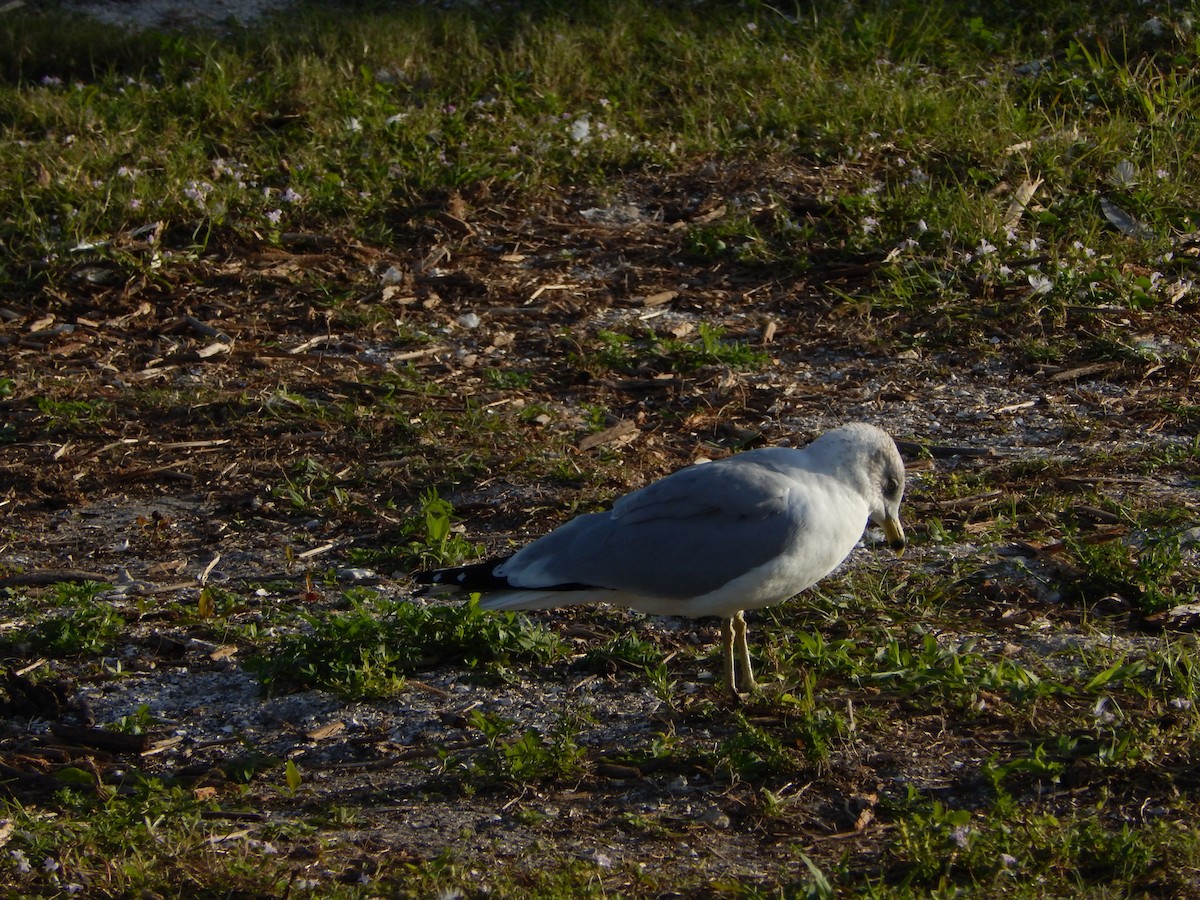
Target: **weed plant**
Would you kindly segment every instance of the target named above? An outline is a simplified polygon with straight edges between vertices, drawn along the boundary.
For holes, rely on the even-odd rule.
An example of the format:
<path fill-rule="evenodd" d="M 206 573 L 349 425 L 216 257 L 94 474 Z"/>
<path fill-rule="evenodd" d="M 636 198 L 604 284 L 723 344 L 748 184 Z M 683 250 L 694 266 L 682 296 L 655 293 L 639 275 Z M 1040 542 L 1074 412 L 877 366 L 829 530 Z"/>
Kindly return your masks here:
<path fill-rule="evenodd" d="M 405 677 L 423 669 L 446 664 L 470 668 L 546 662 L 562 652 L 557 637 L 514 613 L 495 614 L 481 610 L 475 602 L 439 605 L 420 605 L 406 601 L 389 601 L 363 589 L 346 593 L 347 609 L 302 616 L 308 627 L 303 632 L 282 638 L 267 656 L 258 657 L 250 663 L 270 690 L 284 690 L 319 687 L 337 692 L 349 698 L 389 697 L 404 689 Z"/>

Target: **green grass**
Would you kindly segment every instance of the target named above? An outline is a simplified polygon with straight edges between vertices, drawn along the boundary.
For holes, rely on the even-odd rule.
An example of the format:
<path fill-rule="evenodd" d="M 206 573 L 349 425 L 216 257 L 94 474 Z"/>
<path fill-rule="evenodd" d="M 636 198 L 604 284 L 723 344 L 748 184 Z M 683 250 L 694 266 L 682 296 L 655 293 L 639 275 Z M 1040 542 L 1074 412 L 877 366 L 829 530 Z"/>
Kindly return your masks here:
<path fill-rule="evenodd" d="M 998 892 L 1017 897 L 1040 897 L 1074 893 L 1085 887 L 1089 895 L 1104 897 L 1127 896 L 1129 891 L 1152 893 L 1185 891 L 1195 873 L 1191 859 L 1197 848 L 1196 834 L 1179 821 L 1164 820 L 1113 827 L 1086 810 L 1064 818 L 1047 814 L 1003 796 L 992 811 L 983 815 L 964 809 L 948 809 L 937 801 L 927 802 L 913 795 L 895 837 L 889 843 L 887 865 L 897 880 L 877 887 L 882 896 L 922 896 L 931 891 L 969 896 L 993 896 Z"/>
<path fill-rule="evenodd" d="M 6 804 L 3 815 L 19 829 L 19 837 L 6 848 L 3 876 L 10 889 L 22 896 L 89 891 L 100 895 L 127 896 L 153 890 L 204 896 L 215 878 L 229 891 L 278 890 L 287 884 L 288 872 L 245 844 L 220 849 L 209 839 L 227 830 L 227 825 L 207 823 L 201 816 L 206 807 L 192 799 L 188 791 L 150 782 L 138 785 L 123 797 L 114 790 L 101 792 L 99 796 L 64 787 L 57 797 L 57 815 L 12 802 Z"/>
<path fill-rule="evenodd" d="M 332 227 L 377 240 L 393 240 L 413 225 L 426 192 L 489 183 L 514 194 L 568 181 L 601 183 L 613 173 L 716 154 L 792 154 L 824 160 L 863 159 L 831 196 L 838 213 L 820 226 L 862 247 L 888 246 L 911 236 L 914 222 L 927 222 L 916 252 L 900 255 L 895 282 L 907 259 L 943 258 L 1003 240 L 1005 200 L 991 191 L 1033 175 L 1047 180 L 1038 199 L 1046 209 L 1021 221 L 1014 237 L 1070 258 L 1075 241 L 1117 261 L 1140 251 L 1110 231 L 1095 199 L 1095 181 L 1130 160 L 1134 173 L 1111 199 L 1160 233 L 1190 226 L 1196 203 L 1189 176 L 1198 138 L 1187 138 L 1196 96 L 1189 68 L 1195 50 L 1167 18 L 1160 38 L 1140 37 L 1137 9 L 1113 2 L 1097 33 L 1074 33 L 1066 23 L 1080 15 L 1065 5 L 988 22 L 948 6 L 853 15 L 839 6 L 820 7 L 794 21 L 767 7 L 746 9 L 659 7 L 632 2 L 585 5 L 569 16 L 532 2 L 526 12 L 486 15 L 462 12 L 289 16 L 287 42 L 255 30 L 224 40 L 120 36 L 110 29 L 20 10 L 6 17 L 0 42 L 11 47 L 8 89 L 0 92 L 6 169 L 4 236 L 17 258 L 60 252 L 157 219 L 170 224 L 174 253 L 200 247 L 224 228 L 245 234 Z M 778 234 L 799 226 L 781 213 L 770 221 L 693 236 L 697 249 L 754 255 L 765 241 L 771 258 L 790 255 Z M 1106 260 L 1098 287 L 1138 303 L 1157 303 L 1155 291 L 1126 287 L 1119 265 Z M 1015 247 L 949 271 L 1001 282 L 1025 278 L 995 273 L 994 261 L 1023 253 Z M 132 258 L 98 247 L 122 269 Z M 6 269 L 10 280 L 31 277 L 17 264 Z M 1065 282 L 1046 298 L 1073 297 Z M 55 263 L 43 277 L 53 281 L 65 272 Z"/>
<path fill-rule="evenodd" d="M 55 586 L 48 603 L 54 611 L 48 615 L 37 617 L 33 623 L 6 636 L 4 643 L 11 649 L 19 650 L 26 647 L 35 652 L 76 656 L 84 654 L 104 654 L 124 631 L 127 622 L 109 601 L 96 597 L 109 586 L 90 582 L 78 584 L 61 583 Z M 20 605 L 32 614 L 45 608 L 45 601 L 24 598 Z"/>
<path fill-rule="evenodd" d="M 595 371 L 614 370 L 627 372 L 668 371 L 690 373 L 707 366 L 725 366 L 735 370 L 760 370 L 768 364 L 770 356 L 742 341 L 725 339 L 725 329 L 700 322 L 695 337 L 678 338 L 658 335 L 651 330 L 639 336 L 601 330 L 596 337 L 594 349 L 575 355 L 576 364 L 582 369 Z"/>
<path fill-rule="evenodd" d="M 547 736 L 530 729 L 518 734 L 513 734 L 513 723 L 500 717 L 475 711 L 470 718 L 471 725 L 478 729 L 486 740 L 485 752 L 463 766 L 473 778 L 490 786 L 498 778 L 516 785 L 521 785 L 545 781 L 567 780 L 581 775 L 583 750 L 574 739 L 580 724 L 569 717 L 561 718 Z"/>
<path fill-rule="evenodd" d="M 406 601 L 389 601 L 361 588 L 346 594 L 347 608 L 324 613 L 302 615 L 307 627 L 274 643 L 268 655 L 257 657 L 250 664 L 271 691 L 318 687 L 336 691 L 349 698 L 375 698 L 393 696 L 404 689 L 405 677 L 424 669 L 449 663 L 470 668 L 550 661 L 561 652 L 557 637 L 513 613 L 496 614 L 482 611 L 474 601 L 447 605 L 419 605 Z"/>

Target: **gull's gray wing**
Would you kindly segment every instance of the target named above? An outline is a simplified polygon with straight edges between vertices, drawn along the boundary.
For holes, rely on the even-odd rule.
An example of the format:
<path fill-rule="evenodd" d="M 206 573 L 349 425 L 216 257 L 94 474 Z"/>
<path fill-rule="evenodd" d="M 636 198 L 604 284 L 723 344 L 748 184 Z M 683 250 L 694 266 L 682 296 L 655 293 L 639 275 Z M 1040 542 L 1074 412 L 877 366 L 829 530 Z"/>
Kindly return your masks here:
<path fill-rule="evenodd" d="M 516 588 L 549 588 L 567 585 L 604 588 L 657 598 L 686 598 L 700 596 L 777 557 L 798 537 L 797 484 L 767 458 L 755 459 L 760 450 L 721 461 L 684 469 L 620 499 L 611 511 L 578 517 L 519 551 L 495 571 Z"/>
<path fill-rule="evenodd" d="M 660 518 L 679 519 L 708 514 L 726 516 L 737 519 L 766 517 L 783 511 L 792 482 L 766 463 L 773 454 L 755 451 L 716 462 L 696 465 L 678 471 L 616 501 L 612 510 L 613 517 L 633 523 Z"/>

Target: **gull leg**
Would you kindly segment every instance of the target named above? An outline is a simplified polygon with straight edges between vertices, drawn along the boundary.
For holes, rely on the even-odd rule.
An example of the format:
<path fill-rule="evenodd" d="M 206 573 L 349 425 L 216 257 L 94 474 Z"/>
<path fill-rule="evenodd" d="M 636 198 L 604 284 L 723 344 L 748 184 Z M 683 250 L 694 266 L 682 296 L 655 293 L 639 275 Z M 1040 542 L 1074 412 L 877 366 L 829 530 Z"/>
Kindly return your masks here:
<path fill-rule="evenodd" d="M 722 644 L 726 684 L 732 693 L 737 697 L 737 689 L 735 675 L 734 650 L 735 644 L 735 619 L 723 619 L 722 624 Z"/>
<path fill-rule="evenodd" d="M 733 638 L 731 649 L 736 649 L 740 671 L 743 690 L 749 692 L 757 691 L 758 685 L 754 678 L 747 640 L 747 628 L 743 611 L 739 611 L 729 622 Z M 731 658 L 726 665 L 731 672 L 733 665 Z"/>

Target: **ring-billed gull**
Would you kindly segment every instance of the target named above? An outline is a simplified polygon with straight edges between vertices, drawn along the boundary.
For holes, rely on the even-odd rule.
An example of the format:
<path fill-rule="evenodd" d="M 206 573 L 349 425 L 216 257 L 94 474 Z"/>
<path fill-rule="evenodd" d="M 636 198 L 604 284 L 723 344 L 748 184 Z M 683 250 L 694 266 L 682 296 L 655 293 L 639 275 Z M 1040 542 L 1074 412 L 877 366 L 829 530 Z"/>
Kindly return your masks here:
<path fill-rule="evenodd" d="M 836 568 L 856 546 L 869 520 L 883 527 L 889 546 L 901 553 L 905 540 L 898 512 L 904 488 L 904 464 L 891 436 L 873 425 L 854 423 L 829 431 L 802 449 L 764 448 L 685 468 L 618 499 L 610 510 L 577 517 L 511 555 L 476 564 L 418 573 L 416 581 L 442 589 L 482 594 L 481 608 L 501 610 L 530 610 L 602 601 L 657 615 L 721 616 L 726 680 L 734 694 L 755 689 L 743 611 L 779 603 L 808 588 Z"/>

